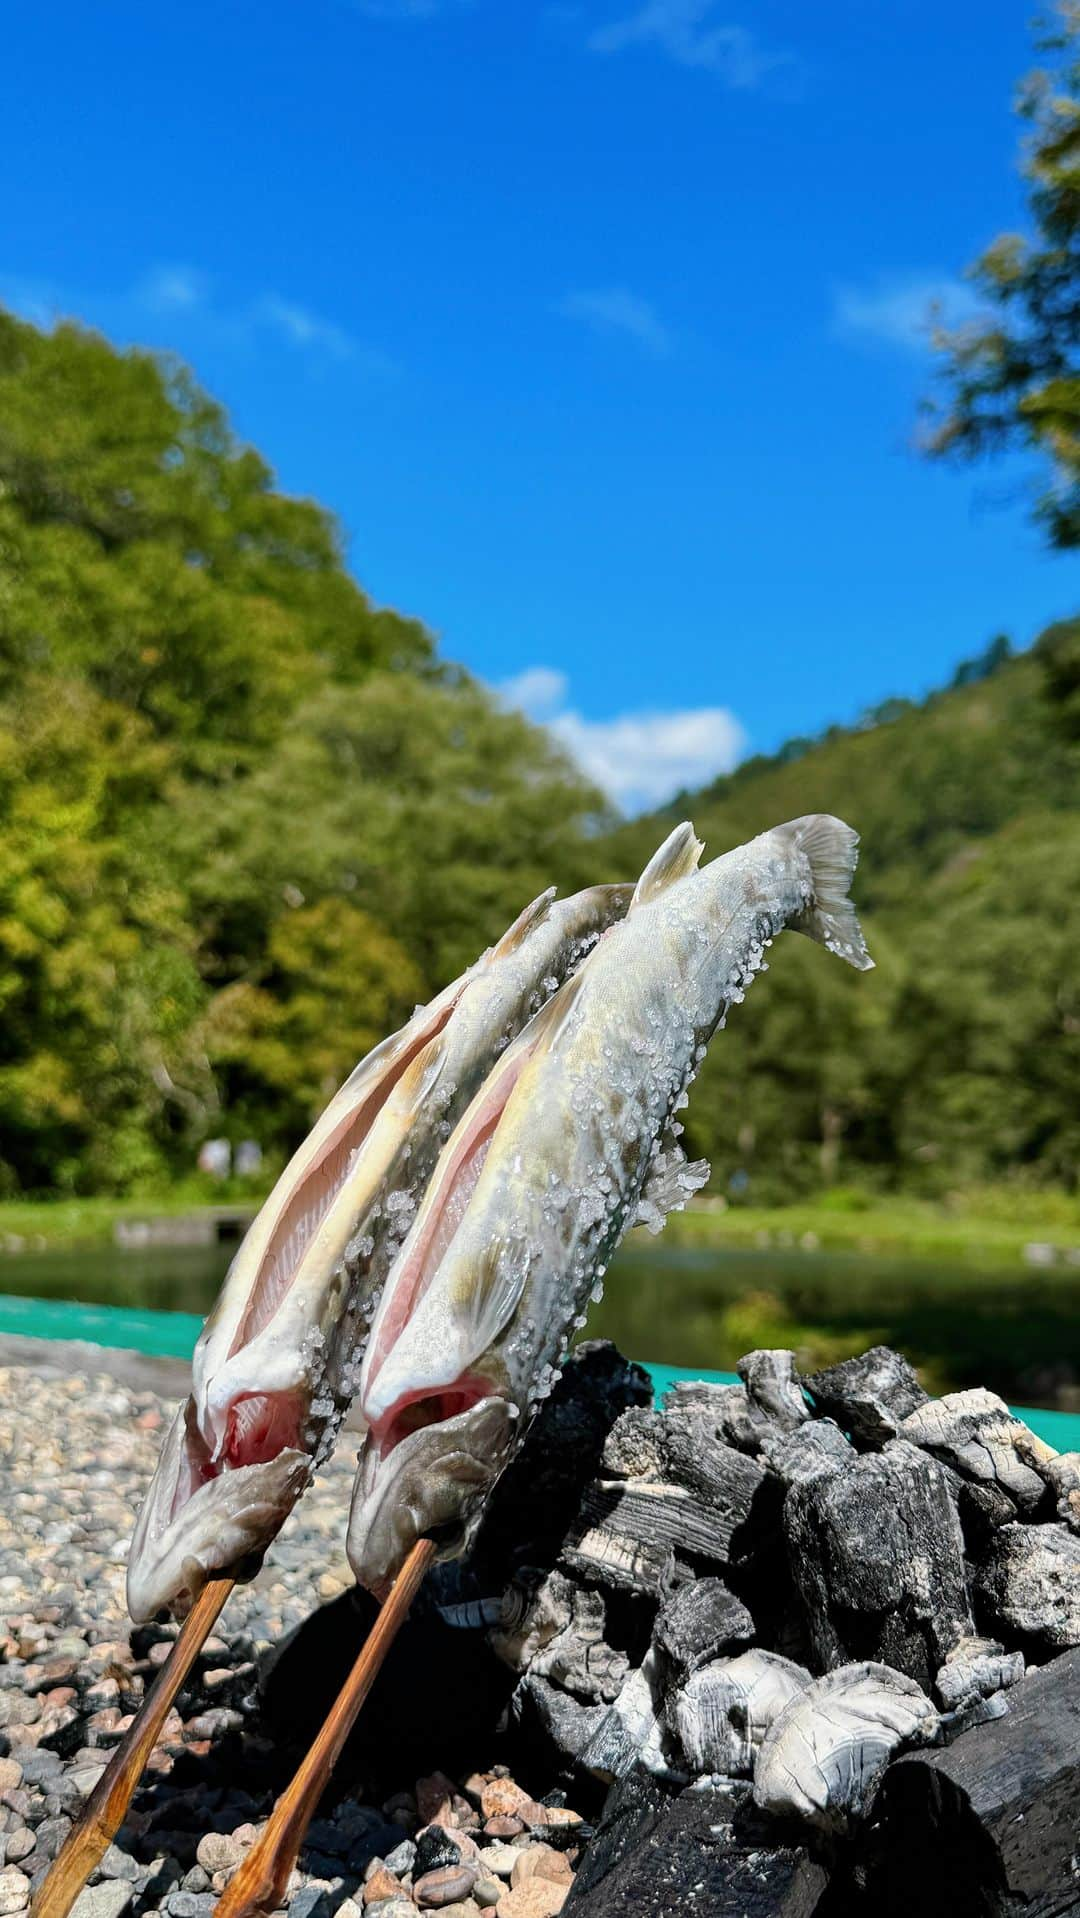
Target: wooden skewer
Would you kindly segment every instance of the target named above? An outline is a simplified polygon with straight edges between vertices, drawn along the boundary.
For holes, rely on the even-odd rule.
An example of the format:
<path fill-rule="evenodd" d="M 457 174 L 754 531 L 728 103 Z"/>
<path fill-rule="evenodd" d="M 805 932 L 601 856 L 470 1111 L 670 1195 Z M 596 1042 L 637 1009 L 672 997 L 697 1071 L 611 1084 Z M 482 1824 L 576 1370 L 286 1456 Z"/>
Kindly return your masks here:
<path fill-rule="evenodd" d="M 118 1745 L 33 1901 L 32 1918 L 66 1918 L 78 1895 L 119 1829 L 168 1713 L 234 1586 L 234 1579 L 221 1577 L 209 1579 L 196 1599 L 167 1658 L 122 1742 Z"/>
<path fill-rule="evenodd" d="M 373 1627 L 319 1733 L 294 1776 L 274 1808 L 264 1830 L 218 1900 L 214 1918 L 262 1918 L 284 1906 L 288 1881 L 310 1822 L 354 1722 L 437 1550 L 433 1542 L 421 1538 L 413 1547 L 384 1602 Z"/>

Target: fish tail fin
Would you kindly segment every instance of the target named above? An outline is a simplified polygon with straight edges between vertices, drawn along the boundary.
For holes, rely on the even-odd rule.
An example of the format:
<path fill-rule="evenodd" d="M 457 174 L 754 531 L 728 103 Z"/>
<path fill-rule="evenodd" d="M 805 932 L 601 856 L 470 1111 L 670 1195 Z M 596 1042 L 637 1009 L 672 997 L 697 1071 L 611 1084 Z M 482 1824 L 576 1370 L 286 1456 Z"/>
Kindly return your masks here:
<path fill-rule="evenodd" d="M 805 933 L 860 971 L 874 968 L 848 891 L 857 862 L 858 834 L 841 820 L 826 813 L 804 816 L 779 829 L 780 834 L 791 837 L 809 861 L 812 897 L 804 911 L 790 922 L 792 929 Z"/>

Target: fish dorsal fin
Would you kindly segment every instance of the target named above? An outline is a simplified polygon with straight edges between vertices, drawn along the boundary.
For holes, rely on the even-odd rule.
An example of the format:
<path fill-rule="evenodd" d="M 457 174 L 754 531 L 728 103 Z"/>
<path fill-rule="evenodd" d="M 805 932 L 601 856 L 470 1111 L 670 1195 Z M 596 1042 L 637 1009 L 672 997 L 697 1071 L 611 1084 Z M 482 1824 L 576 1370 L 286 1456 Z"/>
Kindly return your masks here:
<path fill-rule="evenodd" d="M 632 898 L 629 911 L 649 903 L 670 886 L 697 870 L 704 843 L 697 839 L 692 823 L 687 821 L 676 827 L 651 858 L 639 879 Z"/>
<path fill-rule="evenodd" d="M 407 1067 L 391 1094 L 393 1105 L 398 1112 L 415 1113 L 431 1093 L 442 1072 L 446 1055 L 446 1033 L 442 1030 L 424 1046 Z"/>
<path fill-rule="evenodd" d="M 523 910 L 504 934 L 492 950 L 491 959 L 500 959 L 508 956 L 520 948 L 526 940 L 547 918 L 556 895 L 556 886 L 551 886 L 544 891 Z"/>

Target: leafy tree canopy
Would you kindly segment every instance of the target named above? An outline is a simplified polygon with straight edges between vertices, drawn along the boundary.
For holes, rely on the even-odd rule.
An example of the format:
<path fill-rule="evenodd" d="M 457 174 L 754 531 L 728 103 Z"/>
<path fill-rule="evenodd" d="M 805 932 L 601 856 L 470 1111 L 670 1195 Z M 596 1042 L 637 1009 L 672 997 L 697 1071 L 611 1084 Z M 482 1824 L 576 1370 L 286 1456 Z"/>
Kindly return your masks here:
<path fill-rule="evenodd" d="M 1023 164 L 1033 228 L 1031 237 L 1007 232 L 993 241 L 969 272 L 986 305 L 986 316 L 938 335 L 947 397 L 943 408 L 935 408 L 927 446 L 932 453 L 972 459 L 1014 447 L 1035 453 L 1049 469 L 1049 481 L 1038 502 L 1037 513 L 1055 547 L 1080 545 L 1080 0 L 1062 0 L 1039 38 L 1048 63 L 1033 72 L 1021 87 L 1019 110 L 1030 126 Z"/>

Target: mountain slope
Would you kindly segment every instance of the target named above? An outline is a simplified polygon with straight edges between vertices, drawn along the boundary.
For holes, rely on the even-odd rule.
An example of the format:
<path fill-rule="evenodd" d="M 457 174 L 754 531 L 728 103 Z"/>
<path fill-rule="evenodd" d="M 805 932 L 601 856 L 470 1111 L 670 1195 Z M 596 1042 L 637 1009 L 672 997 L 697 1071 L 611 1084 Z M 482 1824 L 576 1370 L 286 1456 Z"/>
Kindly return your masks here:
<path fill-rule="evenodd" d="M 878 971 L 858 979 L 798 938 L 778 942 L 769 972 L 717 1042 L 692 1096 L 686 1125 L 692 1150 L 713 1159 L 715 1188 L 729 1184 L 769 1201 L 842 1178 L 935 1193 L 971 1181 L 1013 1179 L 1076 1185 L 1080 1153 L 1076 1090 L 1080 1083 L 1080 763 L 1069 737 L 1047 643 L 983 676 L 913 706 L 892 701 L 878 720 L 754 762 L 658 814 L 622 826 L 607 844 L 613 871 L 636 870 L 676 817 L 691 816 L 711 856 L 784 819 L 823 809 L 847 818 L 863 835 L 856 894 Z"/>

